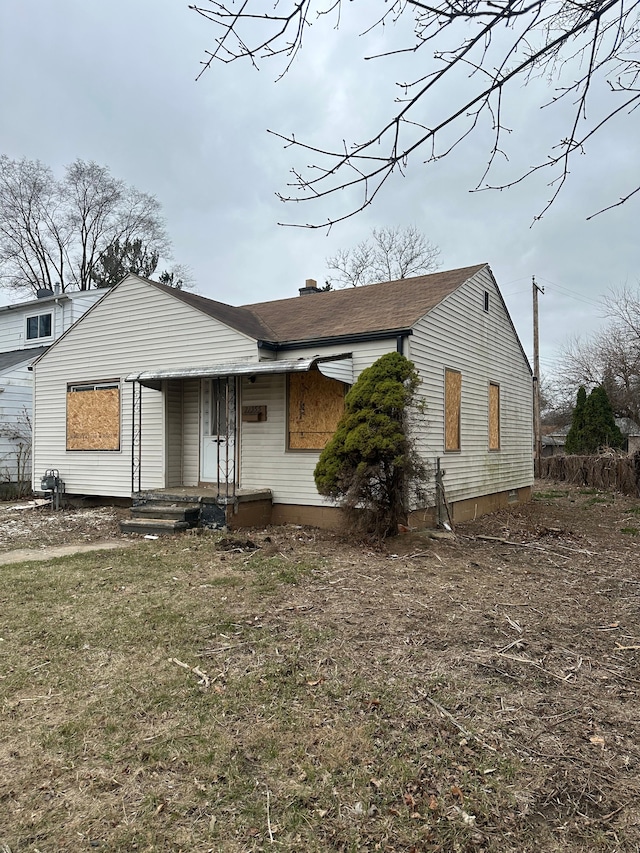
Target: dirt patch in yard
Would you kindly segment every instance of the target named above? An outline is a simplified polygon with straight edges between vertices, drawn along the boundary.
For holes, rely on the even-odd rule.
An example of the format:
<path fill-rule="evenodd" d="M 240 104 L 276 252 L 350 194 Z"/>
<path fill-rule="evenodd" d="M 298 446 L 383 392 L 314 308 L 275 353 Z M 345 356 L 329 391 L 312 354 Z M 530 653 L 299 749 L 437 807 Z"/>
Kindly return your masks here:
<path fill-rule="evenodd" d="M 511 827 L 496 849 L 640 850 L 640 751 L 637 734 L 640 723 L 640 499 L 541 482 L 531 503 L 459 525 L 454 538 L 433 540 L 418 532 L 389 541 L 385 554 L 354 548 L 322 536 L 309 543 L 305 532 L 281 542 L 282 552 L 291 556 L 303 547 L 325 558 L 330 566 L 321 583 L 299 585 L 287 604 L 291 612 L 309 612 L 314 626 L 328 629 L 341 637 L 340 659 L 349 659 L 352 672 L 366 671 L 373 698 L 389 684 L 402 682 L 436 724 L 448 729 L 449 740 L 486 756 L 489 779 L 492 755 L 517 761 L 514 812 L 502 816 Z M 415 782 L 416 811 L 425 810 L 434 791 L 424 767 Z M 288 614 L 261 612 L 259 622 L 276 633 L 282 630 Z M 315 679 L 329 678 L 334 659 L 316 661 Z M 487 836 L 480 835 L 467 849 L 494 849 Z M 512 847 L 506 839 L 517 836 L 528 823 L 528 829 Z M 458 769 L 465 766 L 464 757 L 457 757 Z"/>
<path fill-rule="evenodd" d="M 0 628 L 0 839 L 11 851 L 61 850 L 282 851 L 382 851 L 386 853 L 465 851 L 637 851 L 640 847 L 640 623 L 640 500 L 546 483 L 537 483 L 533 502 L 459 525 L 450 540 L 409 532 L 376 551 L 331 534 L 293 526 L 228 533 L 222 550 L 214 536 L 178 536 L 103 555 L 80 555 L 65 565 L 2 568 L 15 573 L 0 590 L 4 624 Z M 80 510 L 60 526 L 35 513 L 33 531 L 14 536 L 11 547 L 24 547 L 23 534 L 44 547 L 96 535 L 113 538 L 119 510 Z"/>
<path fill-rule="evenodd" d="M 0 503 L 0 553 L 16 549 L 33 548 L 45 550 L 49 547 L 74 544 L 83 544 L 122 537 L 119 528 L 119 520 L 128 515 L 128 510 L 109 506 L 52 511 L 50 505 L 38 505 L 37 501 L 24 500 L 19 502 L 8 502 Z"/>

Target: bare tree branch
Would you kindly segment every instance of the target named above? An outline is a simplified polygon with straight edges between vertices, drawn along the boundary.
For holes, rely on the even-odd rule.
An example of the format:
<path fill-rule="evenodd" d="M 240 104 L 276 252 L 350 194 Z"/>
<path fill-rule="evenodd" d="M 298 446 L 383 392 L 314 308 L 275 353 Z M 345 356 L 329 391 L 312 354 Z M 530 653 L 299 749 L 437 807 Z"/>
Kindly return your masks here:
<path fill-rule="evenodd" d="M 288 192 L 278 194 L 281 200 L 294 203 L 359 192 L 357 201 L 346 201 L 346 210 L 329 217 L 326 222 L 307 223 L 305 227 L 327 227 L 369 207 L 392 174 L 402 174 L 419 150 L 430 149 L 426 163 L 442 159 L 488 119 L 494 134 L 488 162 L 474 190 L 503 189 L 547 169 L 552 193 L 536 218 L 540 218 L 551 206 L 570 177 L 572 158 L 585 152 L 585 143 L 625 111 L 632 109 L 640 96 L 639 21 L 640 0 L 469 0 L 440 0 L 434 4 L 410 0 L 392 0 L 360 6 L 371 19 L 361 25 L 361 33 L 387 32 L 402 18 L 410 17 L 413 24 L 410 42 L 363 58 L 379 60 L 403 54 L 410 70 L 415 63 L 421 70 L 414 80 L 398 84 L 405 96 L 395 100 L 401 107 L 363 142 L 344 142 L 335 146 L 300 140 L 296 135 L 269 130 L 287 145 L 312 154 L 315 160 L 304 169 L 294 168 Z M 221 33 L 202 70 L 206 71 L 216 58 L 226 63 L 245 59 L 257 66 L 259 60 L 284 57 L 286 74 L 311 29 L 326 13 L 347 14 L 347 8 L 338 0 L 281 0 L 274 8 L 262 0 L 244 0 L 238 5 L 210 0 L 208 4 L 190 7 L 219 27 Z M 540 107 L 558 112 L 571 105 L 564 131 L 549 156 L 508 180 L 491 180 L 499 161 L 505 165 L 508 159 L 503 137 L 509 133 L 503 92 L 518 79 L 527 85 L 535 78 L 545 78 L 554 96 Z M 591 93 L 597 88 L 601 97 L 604 83 L 615 106 L 600 113 Z M 636 189 L 600 211 L 623 204 L 635 194 Z M 448 95 L 444 109 L 442 92 Z"/>

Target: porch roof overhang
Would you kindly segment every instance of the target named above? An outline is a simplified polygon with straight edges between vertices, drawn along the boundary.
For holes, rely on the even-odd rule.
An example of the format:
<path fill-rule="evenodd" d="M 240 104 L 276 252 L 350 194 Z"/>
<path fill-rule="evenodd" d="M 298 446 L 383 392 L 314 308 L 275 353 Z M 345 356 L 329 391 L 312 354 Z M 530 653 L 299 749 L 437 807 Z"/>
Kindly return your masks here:
<path fill-rule="evenodd" d="M 346 384 L 354 384 L 352 353 L 341 353 L 343 354 L 284 360 L 270 360 L 259 362 L 235 362 L 204 366 L 161 369 L 133 373 L 125 377 L 126 382 L 137 382 L 143 386 L 159 390 L 163 380 L 178 379 L 197 379 L 230 376 L 254 376 L 306 372 L 316 368 L 325 376 L 336 379 Z"/>

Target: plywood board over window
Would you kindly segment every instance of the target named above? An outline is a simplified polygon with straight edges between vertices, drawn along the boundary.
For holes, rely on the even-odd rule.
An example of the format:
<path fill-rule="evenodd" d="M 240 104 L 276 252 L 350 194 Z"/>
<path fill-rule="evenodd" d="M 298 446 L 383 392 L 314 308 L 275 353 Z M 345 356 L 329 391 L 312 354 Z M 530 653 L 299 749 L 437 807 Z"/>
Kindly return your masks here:
<path fill-rule="evenodd" d="M 326 377 L 316 370 L 303 373 L 289 374 L 288 413 L 288 448 L 292 450 L 321 450 L 334 433 L 344 409 L 345 386 L 342 382 Z"/>
<path fill-rule="evenodd" d="M 462 379 L 461 372 L 446 368 L 445 373 L 445 451 L 459 451 L 461 447 L 461 397 Z"/>
<path fill-rule="evenodd" d="M 500 386 L 496 383 L 491 382 L 489 385 L 489 450 L 500 450 Z"/>
<path fill-rule="evenodd" d="M 67 433 L 66 450 L 91 450 L 112 451 L 120 449 L 120 387 L 118 382 L 108 382 L 74 384 L 67 387 Z"/>

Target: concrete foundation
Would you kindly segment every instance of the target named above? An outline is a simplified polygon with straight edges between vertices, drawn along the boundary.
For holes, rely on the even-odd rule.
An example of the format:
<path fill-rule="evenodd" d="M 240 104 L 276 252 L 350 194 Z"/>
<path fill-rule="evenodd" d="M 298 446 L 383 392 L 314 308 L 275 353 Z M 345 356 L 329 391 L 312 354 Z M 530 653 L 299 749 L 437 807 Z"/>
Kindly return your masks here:
<path fill-rule="evenodd" d="M 239 491 L 233 498 L 212 494 L 210 489 L 185 488 L 178 490 L 162 490 L 137 496 L 140 502 L 192 502 L 199 507 L 198 525 L 215 529 L 225 526 L 231 529 L 291 524 L 334 530 L 341 528 L 343 517 L 339 507 L 329 507 L 272 503 L 271 491 L 267 490 L 253 491 L 249 490 Z M 453 524 L 464 522 L 501 509 L 530 501 L 532 494 L 532 486 L 520 488 L 449 503 L 449 512 Z M 436 507 L 427 507 L 412 512 L 409 517 L 409 527 L 417 529 L 436 527 L 438 520 Z M 443 507 L 442 520 L 447 521 L 448 515 Z"/>

